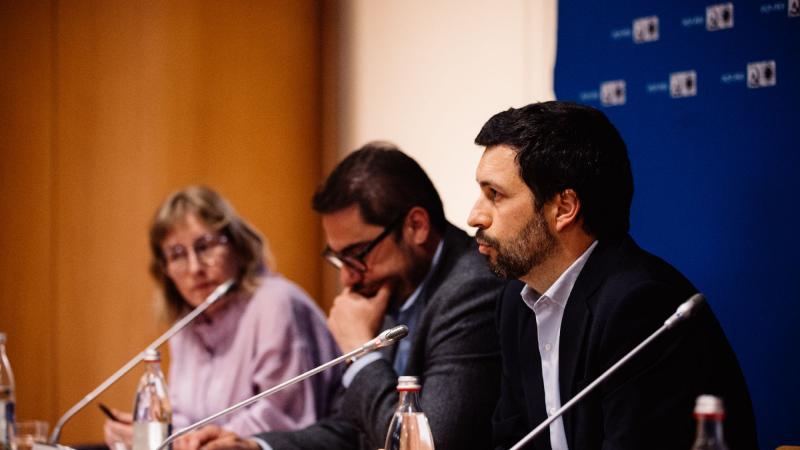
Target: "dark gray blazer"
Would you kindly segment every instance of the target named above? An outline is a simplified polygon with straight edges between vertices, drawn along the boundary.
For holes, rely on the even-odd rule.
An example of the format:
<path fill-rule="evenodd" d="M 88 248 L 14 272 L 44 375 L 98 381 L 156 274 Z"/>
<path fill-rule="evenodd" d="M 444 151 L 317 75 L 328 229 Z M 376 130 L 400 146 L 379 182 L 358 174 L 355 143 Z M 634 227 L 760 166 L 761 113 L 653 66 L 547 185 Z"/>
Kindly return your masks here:
<path fill-rule="evenodd" d="M 500 354 L 493 316 L 495 304 L 500 298 L 504 283 L 489 272 L 484 257 L 478 253 L 473 239 L 456 227 L 448 225 L 445 235 L 441 260 L 419 300 L 425 303 L 413 336 L 405 375 L 419 375 L 422 381 L 421 406 L 429 420 L 437 450 L 476 448 L 489 448 L 491 441 L 491 416 L 499 394 Z M 388 425 L 398 401 L 396 387 L 398 375 L 388 360 L 382 359 L 366 366 L 358 373 L 349 388 L 341 392 L 338 412 L 305 429 L 293 432 L 270 432 L 258 435 L 276 450 L 287 449 L 354 449 L 375 450 L 383 447 Z"/>

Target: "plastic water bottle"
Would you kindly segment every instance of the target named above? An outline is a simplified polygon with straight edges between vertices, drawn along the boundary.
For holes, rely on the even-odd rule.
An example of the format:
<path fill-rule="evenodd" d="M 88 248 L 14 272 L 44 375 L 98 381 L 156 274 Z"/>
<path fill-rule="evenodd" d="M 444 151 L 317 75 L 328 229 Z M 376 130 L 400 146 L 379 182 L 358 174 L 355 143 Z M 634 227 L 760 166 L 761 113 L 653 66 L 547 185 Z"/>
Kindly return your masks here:
<path fill-rule="evenodd" d="M 147 349 L 144 357 L 145 371 L 139 382 L 136 394 L 133 417 L 133 450 L 156 450 L 171 432 L 172 409 L 169 400 L 167 388 L 160 366 L 160 354 L 157 350 Z"/>
<path fill-rule="evenodd" d="M 428 420 L 419 405 L 419 394 L 421 387 L 416 376 L 401 376 L 398 380 L 399 405 L 390 423 L 384 447 L 385 450 L 434 450 L 434 443 Z"/>
<path fill-rule="evenodd" d="M 696 438 L 691 450 L 729 450 L 723 439 L 723 427 L 722 423 L 725 415 L 722 400 L 717 397 L 709 395 L 702 395 L 697 398 L 694 414 L 697 421 L 697 429 Z"/>
<path fill-rule="evenodd" d="M 12 448 L 15 417 L 15 385 L 14 378 L 10 363 L 5 350 L 6 337 L 5 333 L 0 332 L 0 450 L 9 450 Z"/>

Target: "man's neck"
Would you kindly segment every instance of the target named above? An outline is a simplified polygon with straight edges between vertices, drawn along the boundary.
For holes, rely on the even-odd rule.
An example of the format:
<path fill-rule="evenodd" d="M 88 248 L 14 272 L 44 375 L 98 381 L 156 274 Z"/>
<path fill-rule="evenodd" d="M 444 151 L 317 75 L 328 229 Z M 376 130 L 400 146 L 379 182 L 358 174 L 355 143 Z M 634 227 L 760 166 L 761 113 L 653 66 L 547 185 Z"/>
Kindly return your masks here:
<path fill-rule="evenodd" d="M 582 234 L 575 237 L 567 242 L 561 241 L 552 255 L 543 262 L 535 267 L 519 280 L 522 281 L 539 293 L 543 293 L 549 289 L 553 284 L 591 245 L 595 241 L 595 237 L 586 234 Z"/>

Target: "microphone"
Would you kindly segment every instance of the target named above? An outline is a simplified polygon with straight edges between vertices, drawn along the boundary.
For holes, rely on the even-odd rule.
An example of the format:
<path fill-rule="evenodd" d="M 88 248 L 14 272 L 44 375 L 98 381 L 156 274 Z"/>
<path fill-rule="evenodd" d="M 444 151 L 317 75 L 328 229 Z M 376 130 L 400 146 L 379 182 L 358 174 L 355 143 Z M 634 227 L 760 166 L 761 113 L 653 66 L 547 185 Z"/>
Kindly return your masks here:
<path fill-rule="evenodd" d="M 526 444 L 548 427 L 552 422 L 556 420 L 593 390 L 598 385 L 604 381 L 654 340 L 664 332 L 670 329 L 689 318 L 694 311 L 696 307 L 705 301 L 705 297 L 700 293 L 696 293 L 678 307 L 675 313 L 668 318 L 660 328 L 653 333 L 613 365 L 561 407 L 554 413 L 514 445 L 510 450 L 519 450 Z"/>
<path fill-rule="evenodd" d="M 357 358 L 375 350 L 391 345 L 408 335 L 408 328 L 404 325 L 399 325 L 382 332 L 377 336 L 356 349 L 319 366 L 292 378 L 223 410 L 177 431 L 166 438 L 156 450 L 163 450 L 181 436 L 210 423 L 216 419 L 271 395 L 351 358 Z"/>
<path fill-rule="evenodd" d="M 138 364 L 144 357 L 146 351 L 150 349 L 156 349 L 169 339 L 180 331 L 198 316 L 231 290 L 236 283 L 236 279 L 229 279 L 221 284 L 200 304 L 149 345 L 145 350 L 135 356 L 117 371 L 88 394 L 81 400 L 70 408 L 58 421 L 49 439 L 49 443 L 54 445 L 58 443 L 61 431 L 66 422 Z"/>

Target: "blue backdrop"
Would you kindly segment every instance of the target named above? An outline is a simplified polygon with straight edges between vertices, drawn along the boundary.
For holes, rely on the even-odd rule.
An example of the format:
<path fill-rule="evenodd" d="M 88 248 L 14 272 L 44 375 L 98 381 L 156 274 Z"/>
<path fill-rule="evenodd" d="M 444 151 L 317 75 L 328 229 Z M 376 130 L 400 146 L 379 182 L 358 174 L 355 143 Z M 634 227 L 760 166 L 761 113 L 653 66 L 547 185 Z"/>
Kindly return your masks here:
<path fill-rule="evenodd" d="M 748 381 L 757 416 L 761 448 L 773 449 L 780 444 L 800 444 L 800 279 L 798 272 L 800 252 L 798 198 L 800 191 L 800 149 L 797 143 L 800 111 L 800 0 L 707 3 L 688 1 L 563 0 L 559 2 L 558 49 L 555 79 L 556 97 L 597 106 L 605 111 L 627 141 L 634 172 L 635 192 L 632 216 L 632 234 L 639 244 L 677 266 L 707 295 L 738 355 Z"/>

